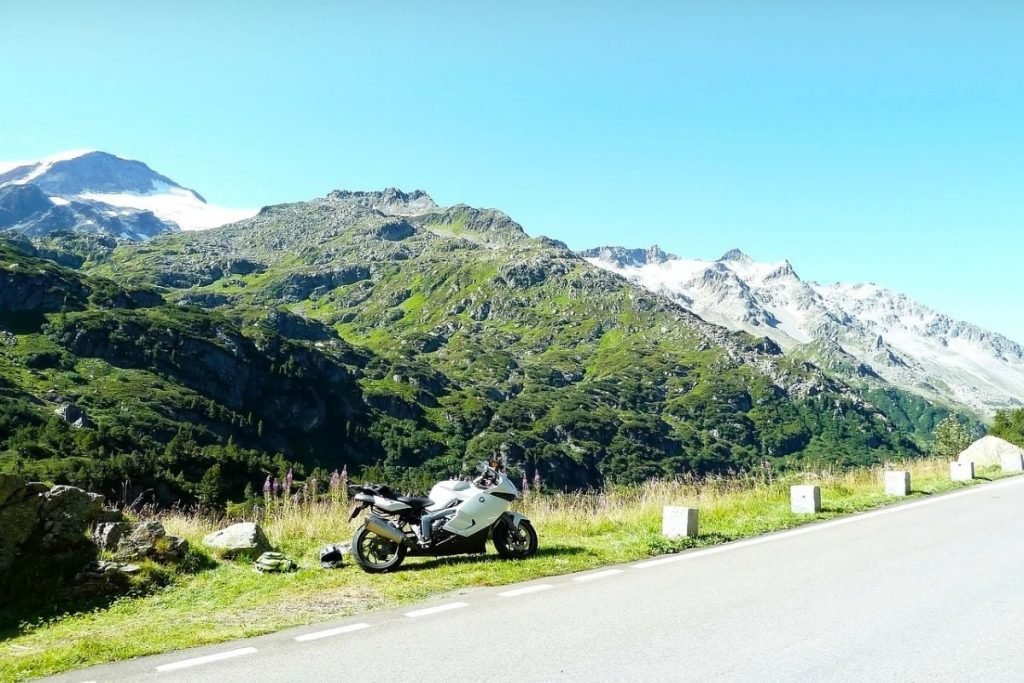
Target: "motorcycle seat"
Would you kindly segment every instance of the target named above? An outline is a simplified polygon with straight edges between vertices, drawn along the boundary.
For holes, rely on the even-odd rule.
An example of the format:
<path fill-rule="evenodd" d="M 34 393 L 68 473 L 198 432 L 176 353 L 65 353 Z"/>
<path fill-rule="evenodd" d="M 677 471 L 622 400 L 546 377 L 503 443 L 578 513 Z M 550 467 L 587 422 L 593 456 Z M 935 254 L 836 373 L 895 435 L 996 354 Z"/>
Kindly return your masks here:
<path fill-rule="evenodd" d="M 397 500 L 408 505 L 414 509 L 424 509 L 434 504 L 434 503 L 431 499 L 422 497 L 398 497 Z"/>

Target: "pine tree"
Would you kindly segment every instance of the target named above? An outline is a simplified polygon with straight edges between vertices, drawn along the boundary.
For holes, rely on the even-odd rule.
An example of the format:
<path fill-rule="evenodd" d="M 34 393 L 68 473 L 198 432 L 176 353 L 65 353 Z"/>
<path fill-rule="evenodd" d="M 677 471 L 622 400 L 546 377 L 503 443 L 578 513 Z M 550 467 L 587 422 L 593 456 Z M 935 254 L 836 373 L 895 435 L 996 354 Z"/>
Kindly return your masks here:
<path fill-rule="evenodd" d="M 204 474 L 200 482 L 198 489 L 199 498 L 201 503 L 206 506 L 218 506 L 223 502 L 224 486 L 223 478 L 220 465 L 215 463 Z"/>
<path fill-rule="evenodd" d="M 951 414 L 937 425 L 934 432 L 934 441 L 932 449 L 933 455 L 943 458 L 954 459 L 971 444 L 971 440 L 967 431 L 958 419 Z"/>

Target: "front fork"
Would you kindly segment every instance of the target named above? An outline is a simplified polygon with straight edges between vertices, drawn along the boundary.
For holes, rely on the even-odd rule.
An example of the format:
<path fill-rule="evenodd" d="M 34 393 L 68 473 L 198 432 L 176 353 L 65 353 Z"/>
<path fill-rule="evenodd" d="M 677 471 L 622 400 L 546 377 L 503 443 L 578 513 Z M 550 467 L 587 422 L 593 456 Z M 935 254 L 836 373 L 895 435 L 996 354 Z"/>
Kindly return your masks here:
<path fill-rule="evenodd" d="M 528 521 L 528 518 L 522 513 L 511 511 L 505 511 L 500 518 L 509 528 L 511 530 L 517 529 L 522 521 Z M 495 524 L 492 528 L 492 538 L 493 536 L 493 530 Z"/>

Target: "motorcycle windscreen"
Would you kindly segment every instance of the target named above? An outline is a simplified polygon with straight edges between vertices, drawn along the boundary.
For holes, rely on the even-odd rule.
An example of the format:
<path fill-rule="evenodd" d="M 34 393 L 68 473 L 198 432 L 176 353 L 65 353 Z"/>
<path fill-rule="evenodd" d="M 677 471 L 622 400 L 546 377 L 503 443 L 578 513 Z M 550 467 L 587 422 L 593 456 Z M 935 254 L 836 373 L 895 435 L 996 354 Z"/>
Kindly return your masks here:
<path fill-rule="evenodd" d="M 456 513 L 443 528 L 448 531 L 460 536 L 469 536 L 483 528 L 487 528 L 495 522 L 508 507 L 509 501 L 493 494 L 482 492 L 460 504 Z"/>

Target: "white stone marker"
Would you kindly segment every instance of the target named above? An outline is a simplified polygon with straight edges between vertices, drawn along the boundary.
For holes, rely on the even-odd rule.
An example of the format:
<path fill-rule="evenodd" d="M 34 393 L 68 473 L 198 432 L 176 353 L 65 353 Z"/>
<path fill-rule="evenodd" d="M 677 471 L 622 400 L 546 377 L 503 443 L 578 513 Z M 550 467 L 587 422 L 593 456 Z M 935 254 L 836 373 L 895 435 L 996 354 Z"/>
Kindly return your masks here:
<path fill-rule="evenodd" d="M 1001 456 L 1001 465 L 1002 471 L 1007 473 L 1012 472 L 1024 472 L 1024 456 L 1017 454 L 1005 454 Z"/>
<path fill-rule="evenodd" d="M 813 514 L 821 511 L 821 496 L 819 487 L 811 485 L 795 485 L 791 487 L 791 509 L 793 513 L 804 514 Z"/>
<path fill-rule="evenodd" d="M 972 481 L 975 477 L 974 463 L 972 461 L 962 462 L 954 461 L 950 463 L 950 476 L 952 481 Z"/>
<path fill-rule="evenodd" d="M 663 506 L 663 520 L 662 535 L 669 538 L 694 537 L 698 535 L 698 509 L 676 506 Z"/>
<path fill-rule="evenodd" d="M 911 490 L 911 480 L 910 473 L 906 471 L 887 471 L 885 474 L 885 494 L 895 496 L 908 496 Z"/>

